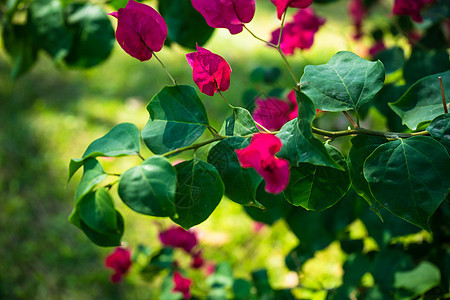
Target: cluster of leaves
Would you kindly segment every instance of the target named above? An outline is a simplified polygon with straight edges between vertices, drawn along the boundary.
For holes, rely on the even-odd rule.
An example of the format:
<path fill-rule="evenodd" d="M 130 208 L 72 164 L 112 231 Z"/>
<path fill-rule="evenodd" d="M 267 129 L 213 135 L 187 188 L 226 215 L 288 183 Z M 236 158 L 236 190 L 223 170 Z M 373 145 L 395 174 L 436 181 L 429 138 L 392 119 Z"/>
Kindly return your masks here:
<path fill-rule="evenodd" d="M 107 247 L 120 245 L 125 226 L 121 214 L 116 210 L 110 188 L 118 183 L 118 197 L 136 213 L 157 217 L 166 217 L 186 229 L 202 223 L 210 216 L 224 196 L 244 206 L 248 214 L 256 220 L 270 225 L 282 217 L 301 243 L 287 255 L 286 262 L 290 269 L 300 272 L 304 263 L 317 252 L 337 240 L 348 255 L 344 267 L 343 286 L 328 293 L 330 298 L 341 299 L 357 296 L 362 299 L 413 298 L 426 293 L 432 297 L 439 297 L 449 293 L 450 235 L 449 191 L 450 187 L 450 116 L 443 107 L 442 95 L 450 95 L 450 66 L 443 26 L 445 19 L 449 17 L 444 1 L 437 1 L 422 14 L 429 23 L 422 38 L 414 42 L 410 57 L 406 60 L 403 49 L 395 47 L 377 52 L 375 61 L 368 61 L 350 52 L 338 52 L 326 64 L 306 67 L 300 80 L 294 88 L 298 107 L 298 116 L 285 124 L 275 135 L 283 145 L 277 157 L 290 163 L 290 180 L 282 193 L 275 195 L 267 192 L 267 184 L 253 168 L 242 168 L 236 150 L 246 148 L 255 134 L 260 134 L 261 127 L 246 108 L 232 107 L 232 112 L 218 131 L 210 125 L 206 109 L 195 88 L 187 85 L 166 86 L 151 99 L 147 107 L 150 119 L 142 130 L 129 123 L 119 124 L 104 136 L 91 143 L 81 158 L 70 161 L 69 180 L 81 166 L 84 172 L 75 194 L 75 205 L 69 221 L 83 231 L 94 244 Z M 100 8 L 91 4 L 67 3 L 58 0 L 46 1 L 8 1 L 5 5 L 3 40 L 14 61 L 14 76 L 18 76 L 32 65 L 40 48 L 57 60 L 69 65 L 85 67 L 95 65 L 107 57 L 111 49 L 114 36 L 110 22 Z M 159 1 L 159 11 L 168 26 L 166 44 L 176 42 L 190 49 L 207 41 L 213 30 L 188 1 Z M 254 272 L 253 283 L 240 280 L 229 280 L 218 272 L 218 294 L 234 289 L 236 298 L 248 299 L 256 289 L 255 298 L 290 298 L 292 294 L 271 290 L 265 272 Z M 315 128 L 316 109 L 356 115 L 358 119 L 352 129 L 336 131 Z M 113 174 L 104 170 L 96 157 L 118 157 L 130 155 L 140 156 L 144 161 L 121 174 Z M 371 130 L 359 126 L 359 117 L 365 117 L 370 106 L 374 106 L 389 119 L 388 126 L 402 133 Z M 361 220 L 379 247 L 376 251 L 367 252 L 362 240 L 350 238 L 348 226 L 357 219 Z M 418 232 L 421 228 L 433 233 L 433 242 L 405 246 L 395 242 L 397 237 Z M 408 16 L 394 19 L 395 29 L 385 28 L 378 30 L 399 37 L 410 31 L 413 25 Z M 337 137 L 352 135 L 349 153 L 343 153 L 331 144 Z M 168 159 L 188 150 L 194 150 L 194 157 L 174 165 Z M 362 286 L 361 277 L 370 272 L 374 282 L 370 287 Z M 284 12 L 288 6 L 303 1 L 273 1 Z M 195 149 L 209 145 L 206 158 L 195 156 Z M 141 157 L 141 140 L 154 155 L 147 158 Z M 213 138 L 197 141 L 207 129 Z M 112 1 L 117 8 L 125 6 L 124 1 Z M 285 58 L 279 45 L 270 44 Z M 21 14 L 25 14 L 25 22 L 17 23 Z M 270 81 L 270 74 L 263 74 L 263 81 Z M 326 136 L 326 143 L 316 135 Z M 113 182 L 105 180 L 110 177 L 117 178 Z M 239 26 L 250 21 L 245 18 Z M 400 76 L 391 76 L 400 70 Z"/>

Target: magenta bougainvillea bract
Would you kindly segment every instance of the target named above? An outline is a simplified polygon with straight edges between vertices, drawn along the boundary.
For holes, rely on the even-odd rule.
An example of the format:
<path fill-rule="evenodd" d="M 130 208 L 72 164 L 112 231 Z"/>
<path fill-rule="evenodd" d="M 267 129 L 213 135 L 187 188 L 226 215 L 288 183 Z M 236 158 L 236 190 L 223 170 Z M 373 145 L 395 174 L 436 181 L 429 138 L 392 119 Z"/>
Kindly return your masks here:
<path fill-rule="evenodd" d="M 197 244 L 198 243 L 196 235 L 191 231 L 187 231 L 183 228 L 174 226 L 165 231 L 161 232 L 159 235 L 160 240 L 163 245 L 176 248 L 180 248 L 184 250 L 189 253 L 190 253 Z"/>
<path fill-rule="evenodd" d="M 130 250 L 122 247 L 117 247 L 114 252 L 107 256 L 105 262 L 105 267 L 112 268 L 115 272 L 111 275 L 110 279 L 113 283 L 117 283 L 121 281 L 123 277 L 128 271 L 132 264 L 131 259 L 131 254 Z"/>

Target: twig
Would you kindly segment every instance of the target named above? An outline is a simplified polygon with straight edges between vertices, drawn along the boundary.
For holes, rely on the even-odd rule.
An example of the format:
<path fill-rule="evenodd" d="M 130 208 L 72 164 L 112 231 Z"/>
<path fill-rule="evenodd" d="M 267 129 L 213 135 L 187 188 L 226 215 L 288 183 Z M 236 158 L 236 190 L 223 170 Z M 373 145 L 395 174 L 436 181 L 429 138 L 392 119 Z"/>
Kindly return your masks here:
<path fill-rule="evenodd" d="M 354 128 L 358 128 L 359 127 L 353 120 L 349 114 L 345 111 L 343 111 L 343 113 L 353 126 Z"/>
<path fill-rule="evenodd" d="M 172 76 L 163 63 L 156 55 L 152 50 L 153 57 L 154 56 L 156 58 L 163 68 L 174 84 L 175 85 L 177 85 L 177 82 L 176 81 Z"/>
<path fill-rule="evenodd" d="M 444 112 L 447 113 L 448 113 L 447 105 L 446 103 L 444 89 L 443 84 L 442 77 L 438 77 L 440 84 L 441 93 L 443 105 L 444 107 Z"/>

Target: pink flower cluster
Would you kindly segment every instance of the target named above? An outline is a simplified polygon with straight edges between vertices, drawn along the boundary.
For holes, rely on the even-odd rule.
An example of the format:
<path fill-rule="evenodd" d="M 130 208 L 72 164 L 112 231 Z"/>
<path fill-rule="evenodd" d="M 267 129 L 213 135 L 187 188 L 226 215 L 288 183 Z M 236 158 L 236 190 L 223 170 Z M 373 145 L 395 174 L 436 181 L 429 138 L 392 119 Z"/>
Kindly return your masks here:
<path fill-rule="evenodd" d="M 191 231 L 187 231 L 180 227 L 176 227 L 174 226 L 165 231 L 161 232 L 159 235 L 160 240 L 163 245 L 175 248 L 180 248 L 187 252 L 187 253 L 191 253 L 193 248 L 197 245 L 198 241 L 196 235 Z"/>
<path fill-rule="evenodd" d="M 395 0 L 393 9 L 393 13 L 396 15 L 409 15 L 416 22 L 422 22 L 423 20 L 422 15 L 421 17 L 420 11 L 424 6 L 430 3 L 434 2 L 434 0 Z"/>
<path fill-rule="evenodd" d="M 105 262 L 105 266 L 114 270 L 114 274 L 111 275 L 110 279 L 113 283 L 117 283 L 121 281 L 123 277 L 128 271 L 132 264 L 131 259 L 131 254 L 130 250 L 122 247 L 117 247 L 114 252 L 107 256 Z"/>
<path fill-rule="evenodd" d="M 298 105 L 295 96 L 295 92 L 291 91 L 287 96 L 289 103 L 283 100 L 276 98 L 272 97 L 264 100 L 259 98 L 255 100 L 256 107 L 252 114 L 255 121 L 263 126 L 269 130 L 278 130 L 287 122 L 297 117 Z"/>
<path fill-rule="evenodd" d="M 190 287 L 193 281 L 188 278 L 183 277 L 180 273 L 176 271 L 176 272 L 173 273 L 173 279 L 174 287 L 172 291 L 176 292 L 180 292 L 183 294 L 183 298 L 186 299 L 190 299 L 191 297 L 190 291 Z"/>
<path fill-rule="evenodd" d="M 282 51 L 286 54 L 293 54 L 295 49 L 309 49 L 313 43 L 315 34 L 325 22 L 325 19 L 317 16 L 312 8 L 306 8 L 298 11 L 291 22 L 286 23 L 283 29 L 280 46 Z M 280 29 L 276 29 L 272 34 L 272 38 L 270 42 L 273 44 L 278 44 L 280 33 Z"/>
<path fill-rule="evenodd" d="M 350 0 L 348 3 L 348 11 L 351 15 L 353 24 L 355 28 L 355 33 L 353 37 L 356 40 L 360 39 L 363 35 L 362 26 L 363 21 L 366 17 L 368 12 L 366 5 L 365 5 L 363 0 Z"/>
<path fill-rule="evenodd" d="M 272 3 L 276 5 L 277 11 L 277 16 L 280 20 L 285 11 L 286 11 L 288 7 L 299 8 L 306 8 L 312 4 L 313 0 L 271 0 Z"/>

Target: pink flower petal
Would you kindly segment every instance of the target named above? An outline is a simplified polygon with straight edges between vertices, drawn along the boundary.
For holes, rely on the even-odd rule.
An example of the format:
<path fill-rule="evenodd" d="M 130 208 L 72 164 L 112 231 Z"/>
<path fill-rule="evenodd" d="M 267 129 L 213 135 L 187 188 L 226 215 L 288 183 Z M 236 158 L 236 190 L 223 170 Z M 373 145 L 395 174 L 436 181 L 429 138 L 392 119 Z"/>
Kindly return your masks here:
<path fill-rule="evenodd" d="M 118 12 L 109 13 L 118 19 L 118 23 L 116 33 L 116 38 L 120 46 L 130 55 L 142 61 L 149 60 L 152 56 L 152 52 L 157 52 L 161 50 L 167 35 L 167 26 L 163 18 L 152 7 L 130 0 L 124 8 L 119 9 Z"/>
<path fill-rule="evenodd" d="M 121 281 L 124 274 L 126 274 L 131 266 L 131 254 L 130 250 L 121 247 L 117 247 L 114 252 L 107 256 L 105 263 L 106 267 L 114 269 L 115 273 L 111 275 L 111 281 L 116 283 Z"/>
<path fill-rule="evenodd" d="M 279 130 L 288 120 L 289 122 L 288 116 L 290 112 L 290 105 L 284 101 L 274 98 L 270 98 L 265 100 L 260 99 L 256 99 L 256 107 L 252 114 L 255 121 L 263 126 L 267 129 L 272 130 Z"/>
<path fill-rule="evenodd" d="M 228 90 L 230 83 L 230 79 L 231 69 L 228 63 L 220 56 L 211 52 L 208 50 L 201 47 L 197 46 L 197 52 L 189 53 L 185 55 L 189 64 L 193 69 L 193 79 L 199 88 L 201 92 L 212 97 L 215 92 Z"/>
<path fill-rule="evenodd" d="M 225 28 L 229 30 L 231 34 L 236 34 L 242 32 L 243 28 L 243 23 L 247 23 L 252 20 L 255 12 L 255 0 L 192 0 L 193 7 L 204 17 L 209 26 L 216 28 Z"/>
<path fill-rule="evenodd" d="M 301 8 L 305 8 L 311 5 L 313 1 L 314 0 L 271 0 L 272 3 L 276 5 L 277 11 L 277 17 L 281 20 L 282 14 L 286 11 L 287 7 Z"/>
<path fill-rule="evenodd" d="M 173 281 L 175 285 L 173 289 L 173 291 L 177 291 L 182 293 L 184 298 L 185 299 L 189 299 L 191 298 L 190 291 L 190 286 L 192 282 L 189 278 L 185 278 L 178 272 L 174 272 L 173 277 Z"/>
<path fill-rule="evenodd" d="M 282 146 L 281 141 L 275 135 L 260 133 L 258 133 L 253 136 L 251 142 L 246 148 L 234 150 L 237 154 L 239 162 L 243 168 L 247 168 L 252 167 L 263 177 L 266 183 L 265 190 L 270 193 L 277 194 L 283 191 L 289 183 L 289 164 L 286 160 L 275 157 L 275 153 L 279 152 Z"/>
<path fill-rule="evenodd" d="M 193 248 L 197 245 L 197 238 L 194 232 L 190 231 L 187 231 L 180 227 L 172 227 L 167 230 L 159 234 L 159 239 L 163 245 L 182 249 L 189 253 L 191 252 Z"/>
<path fill-rule="evenodd" d="M 396 15 L 410 15 L 411 17 L 414 21 L 419 23 L 423 21 L 423 19 L 420 13 L 420 10 L 427 4 L 434 1 L 432 0 L 395 0 L 393 9 L 393 13 Z"/>

